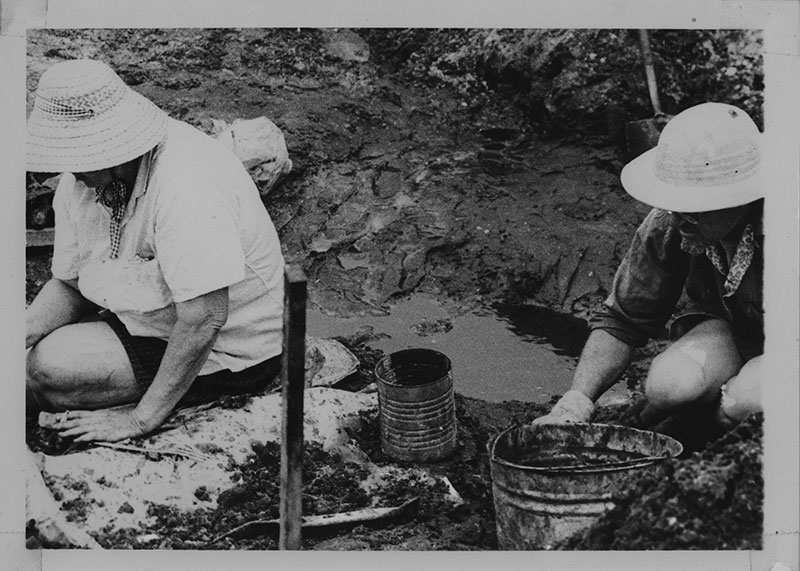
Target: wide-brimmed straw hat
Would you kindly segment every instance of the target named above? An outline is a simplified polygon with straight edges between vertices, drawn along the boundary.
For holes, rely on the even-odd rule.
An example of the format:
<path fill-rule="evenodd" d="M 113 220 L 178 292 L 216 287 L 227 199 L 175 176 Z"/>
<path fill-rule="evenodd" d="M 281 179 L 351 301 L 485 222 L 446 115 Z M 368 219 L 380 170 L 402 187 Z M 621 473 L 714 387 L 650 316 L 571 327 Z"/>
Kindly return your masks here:
<path fill-rule="evenodd" d="M 737 107 L 720 103 L 705 103 L 690 108 L 677 115 L 664 127 L 656 147 L 641 155 L 626 165 L 621 174 L 622 185 L 631 196 L 653 207 L 680 212 L 702 212 L 740 206 L 754 201 L 764 196 L 761 180 L 761 134 L 749 115 Z"/>
<path fill-rule="evenodd" d="M 165 136 L 168 116 L 153 103 L 127 86 L 113 70 L 102 62 L 91 60 L 72 60 L 53 65 L 42 74 L 27 125 L 27 171 L 47 173 L 71 172 L 75 173 L 95 171 L 119 165 L 142 155 L 157 145 Z"/>

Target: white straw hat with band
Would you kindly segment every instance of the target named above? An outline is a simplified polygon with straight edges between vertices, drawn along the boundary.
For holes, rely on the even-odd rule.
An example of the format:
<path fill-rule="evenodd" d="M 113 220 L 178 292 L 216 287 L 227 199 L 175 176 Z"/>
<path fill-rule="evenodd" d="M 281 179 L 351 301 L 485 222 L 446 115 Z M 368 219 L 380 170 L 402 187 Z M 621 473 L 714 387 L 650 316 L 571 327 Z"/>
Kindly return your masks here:
<path fill-rule="evenodd" d="M 127 86 L 117 74 L 104 63 L 92 60 L 72 60 L 53 65 L 42 74 L 27 125 L 27 170 L 31 172 L 59 173 L 64 172 L 80 173 L 94 171 L 117 166 L 144 154 L 164 139 L 168 118 L 167 114 L 150 101 Z"/>
<path fill-rule="evenodd" d="M 761 180 L 761 134 L 749 115 L 737 107 L 720 103 L 705 103 L 690 108 L 677 115 L 664 127 L 656 147 L 641 155 L 626 165 L 621 174 L 621 181 L 625 190 L 636 199 L 653 207 L 679 212 L 700 212 L 723 209 L 747 204 L 763 197 L 763 188 Z"/>

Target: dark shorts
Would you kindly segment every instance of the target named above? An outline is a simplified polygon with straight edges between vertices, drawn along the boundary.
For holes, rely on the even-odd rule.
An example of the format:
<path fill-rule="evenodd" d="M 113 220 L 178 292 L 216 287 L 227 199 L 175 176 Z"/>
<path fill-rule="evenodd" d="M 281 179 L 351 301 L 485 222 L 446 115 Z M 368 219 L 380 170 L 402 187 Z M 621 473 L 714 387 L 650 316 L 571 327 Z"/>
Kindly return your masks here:
<path fill-rule="evenodd" d="M 281 356 L 279 355 L 238 372 L 233 372 L 227 369 L 210 374 L 198 376 L 178 403 L 175 408 L 181 408 L 212 401 L 222 396 L 233 395 L 262 393 L 276 386 L 279 381 L 281 369 Z M 132 336 L 117 316 L 104 310 L 99 317 L 110 326 L 120 340 L 129 358 L 140 393 L 144 394 L 152 383 L 159 367 L 167 346 L 167 342 L 159 338 Z"/>

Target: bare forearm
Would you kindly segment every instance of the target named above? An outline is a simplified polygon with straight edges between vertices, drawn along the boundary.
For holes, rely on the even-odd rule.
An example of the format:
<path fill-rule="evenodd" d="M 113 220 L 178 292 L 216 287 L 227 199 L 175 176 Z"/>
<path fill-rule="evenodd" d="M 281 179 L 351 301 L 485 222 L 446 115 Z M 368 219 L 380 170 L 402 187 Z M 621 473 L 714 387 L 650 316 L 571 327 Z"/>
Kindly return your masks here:
<path fill-rule="evenodd" d="M 630 363 L 633 350 L 631 346 L 617 339 L 603 330 L 594 330 L 590 335 L 584 348 L 574 375 L 571 389 L 580 391 L 594 401 L 614 384 Z"/>
<path fill-rule="evenodd" d="M 54 278 L 44 285 L 37 296 L 26 310 L 26 348 L 36 344 L 41 339 L 59 327 L 78 321 L 96 307 L 96 306 L 82 296 L 77 287 L 77 281 L 67 282 Z"/>
<path fill-rule="evenodd" d="M 161 364 L 152 384 L 137 406 L 137 417 L 151 430 L 161 424 L 184 394 L 185 394 L 205 363 L 217 337 L 218 331 L 210 328 L 199 328 L 179 324 L 174 328 Z"/>
<path fill-rule="evenodd" d="M 228 301 L 226 288 L 177 306 L 178 319 L 171 333 L 163 359 L 153 382 L 136 407 L 136 416 L 149 431 L 160 425 L 187 391 L 205 363 L 222 327 L 227 319 Z"/>

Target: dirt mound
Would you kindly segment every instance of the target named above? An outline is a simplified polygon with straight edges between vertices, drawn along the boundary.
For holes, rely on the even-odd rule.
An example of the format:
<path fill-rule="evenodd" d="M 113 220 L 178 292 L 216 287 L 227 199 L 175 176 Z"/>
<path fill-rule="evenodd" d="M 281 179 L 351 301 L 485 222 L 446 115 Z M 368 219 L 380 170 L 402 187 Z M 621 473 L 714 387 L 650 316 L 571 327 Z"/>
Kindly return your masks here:
<path fill-rule="evenodd" d="M 587 531 L 559 545 L 556 549 L 571 550 L 576 549 L 585 550 L 608 549 L 627 550 L 710 549 L 757 550 L 762 548 L 763 512 L 762 442 L 763 434 L 763 415 L 754 415 L 704 450 L 684 460 L 670 460 L 651 471 L 634 484 L 616 506 Z"/>

